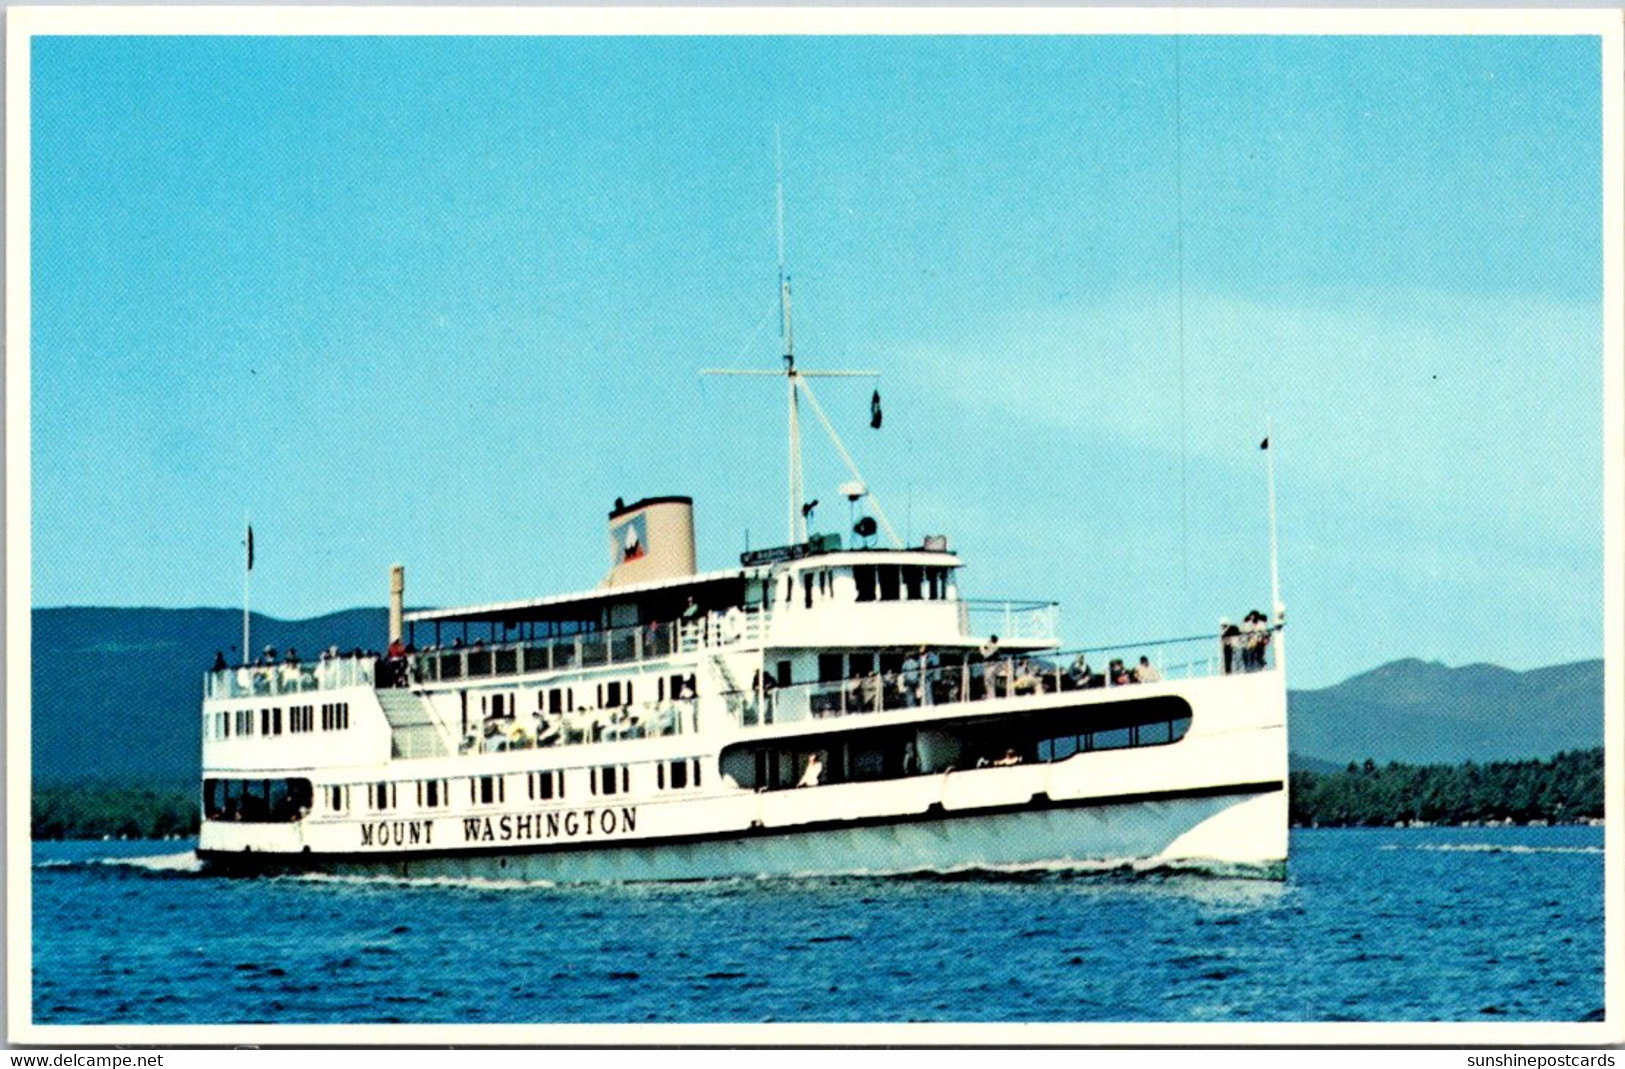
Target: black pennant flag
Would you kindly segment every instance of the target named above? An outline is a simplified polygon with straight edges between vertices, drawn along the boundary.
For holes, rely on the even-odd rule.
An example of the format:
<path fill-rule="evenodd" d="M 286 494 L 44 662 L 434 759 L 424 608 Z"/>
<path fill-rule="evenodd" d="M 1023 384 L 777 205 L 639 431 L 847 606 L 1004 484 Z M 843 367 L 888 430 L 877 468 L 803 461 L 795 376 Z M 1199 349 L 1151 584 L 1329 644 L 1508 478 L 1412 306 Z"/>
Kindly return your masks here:
<path fill-rule="evenodd" d="M 246 542 L 246 571 L 252 571 L 254 560 L 254 538 L 251 524 L 247 527 Z"/>
<path fill-rule="evenodd" d="M 1269 447 L 1269 438 L 1266 436 L 1261 442 L 1259 448 L 1262 450 L 1267 450 Z"/>
<path fill-rule="evenodd" d="M 881 405 L 881 399 L 877 389 L 872 393 L 871 406 L 871 416 L 870 421 L 872 429 L 881 429 L 883 417 Z"/>

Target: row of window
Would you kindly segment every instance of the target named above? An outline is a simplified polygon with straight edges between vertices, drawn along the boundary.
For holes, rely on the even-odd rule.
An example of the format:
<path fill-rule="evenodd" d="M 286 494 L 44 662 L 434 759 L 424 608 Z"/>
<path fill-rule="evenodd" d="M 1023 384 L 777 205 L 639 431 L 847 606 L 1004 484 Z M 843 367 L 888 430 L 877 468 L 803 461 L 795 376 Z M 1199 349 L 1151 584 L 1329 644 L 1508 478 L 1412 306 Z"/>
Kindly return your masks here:
<path fill-rule="evenodd" d="M 945 600 L 948 595 L 947 568 L 934 566 L 880 564 L 853 566 L 858 602 L 908 600 Z"/>
<path fill-rule="evenodd" d="M 535 691 L 536 700 L 535 711 L 548 714 L 558 714 L 575 711 L 578 706 L 584 709 L 613 709 L 633 704 L 638 693 L 649 699 L 648 687 L 652 681 L 654 689 L 653 701 L 660 703 L 695 697 L 695 679 L 693 674 L 678 673 L 654 677 L 640 676 L 636 679 L 620 679 L 545 688 Z M 480 695 L 480 711 L 482 718 L 517 716 L 519 691 Z"/>
<path fill-rule="evenodd" d="M 852 569 L 857 602 L 896 600 L 946 600 L 950 597 L 949 569 L 941 566 L 881 564 L 877 565 L 855 565 Z M 836 575 L 829 569 L 809 569 L 801 572 L 801 597 L 797 598 L 795 573 L 788 573 L 780 580 L 764 581 L 763 593 L 766 603 L 792 607 L 798 599 L 804 608 L 811 608 L 815 601 L 832 597 L 836 591 Z"/>
<path fill-rule="evenodd" d="M 217 740 L 255 735 L 268 736 L 283 735 L 285 723 L 288 734 L 305 734 L 315 731 L 316 715 L 314 704 L 288 707 L 286 721 L 282 707 L 248 708 L 211 713 L 210 721 L 211 737 Z M 349 711 L 347 702 L 325 704 L 321 706 L 321 731 L 344 730 L 349 727 Z"/>
<path fill-rule="evenodd" d="M 588 777 L 588 790 L 593 796 L 606 797 L 628 794 L 631 789 L 631 766 L 620 764 L 569 770 L 552 770 L 525 774 L 527 797 L 535 801 L 549 801 L 566 798 L 568 780 L 585 771 Z M 696 758 L 655 762 L 656 789 L 664 791 L 695 789 L 702 785 L 701 760 Z M 506 802 L 506 785 L 509 775 L 488 775 L 463 778 L 466 788 L 466 800 L 473 805 L 500 805 Z M 451 781 L 446 779 L 415 780 L 416 806 L 420 811 L 450 807 L 452 800 Z M 366 785 L 366 810 L 385 813 L 400 808 L 399 782 L 382 781 Z M 331 785 L 323 788 L 323 799 L 329 811 L 343 813 L 351 809 L 351 786 Z"/>

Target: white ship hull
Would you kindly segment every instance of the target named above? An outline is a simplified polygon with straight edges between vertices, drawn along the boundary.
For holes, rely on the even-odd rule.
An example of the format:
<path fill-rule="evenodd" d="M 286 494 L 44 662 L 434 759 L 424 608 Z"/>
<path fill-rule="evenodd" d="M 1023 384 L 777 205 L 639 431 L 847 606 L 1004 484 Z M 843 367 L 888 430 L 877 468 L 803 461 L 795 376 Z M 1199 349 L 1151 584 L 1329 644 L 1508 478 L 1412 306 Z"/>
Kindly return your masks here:
<path fill-rule="evenodd" d="M 1286 792 L 1278 786 L 1261 791 L 1165 797 L 1082 806 L 1062 806 L 888 821 L 782 832 L 575 847 L 468 849 L 438 854 L 407 852 L 369 857 L 343 855 L 214 859 L 228 870 L 317 872 L 336 875 L 429 878 L 515 879 L 558 882 L 661 881 L 815 875 L 869 875 L 1040 867 L 1081 868 L 1104 866 L 1166 867 L 1241 876 L 1278 878 L 1284 875 L 1285 851 L 1276 841 L 1286 821 Z"/>
<path fill-rule="evenodd" d="M 573 796 L 547 804 L 520 797 L 516 787 L 490 806 L 458 803 L 442 812 L 319 814 L 287 825 L 206 821 L 199 850 L 206 862 L 229 871 L 311 871 L 337 874 L 589 881 L 678 880 L 808 874 L 885 873 L 1030 866 L 1163 865 L 1269 877 L 1282 876 L 1287 855 L 1287 752 L 1284 678 L 1274 670 L 1078 693 L 1055 693 L 767 727 L 727 735 L 731 745 L 824 731 L 833 739 L 860 726 L 905 726 L 919 731 L 961 722 L 969 711 L 992 720 L 1049 711 L 1086 720 L 1128 702 L 1176 698 L 1192 708 L 1189 732 L 1172 743 L 1094 752 L 1006 767 L 967 768 L 868 782 L 756 791 L 710 774 L 708 787 L 675 797 L 639 790 L 612 798 Z M 511 783 L 559 758 L 560 750 L 402 761 L 348 774 L 348 778 L 498 774 Z M 678 737 L 566 747 L 577 766 L 692 753 L 700 739 Z M 716 769 L 718 740 L 712 746 L 707 764 Z"/>

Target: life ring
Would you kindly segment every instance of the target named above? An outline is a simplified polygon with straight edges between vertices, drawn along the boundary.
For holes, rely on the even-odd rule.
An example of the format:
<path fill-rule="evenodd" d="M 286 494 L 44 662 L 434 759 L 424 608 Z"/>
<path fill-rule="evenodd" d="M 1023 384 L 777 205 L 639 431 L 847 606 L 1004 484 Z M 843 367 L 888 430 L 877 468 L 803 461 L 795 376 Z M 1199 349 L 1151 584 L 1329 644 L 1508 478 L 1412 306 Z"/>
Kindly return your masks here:
<path fill-rule="evenodd" d="M 744 634 L 744 615 L 738 607 L 732 607 L 722 616 L 721 627 L 721 634 L 724 642 L 730 644 L 737 642 Z"/>

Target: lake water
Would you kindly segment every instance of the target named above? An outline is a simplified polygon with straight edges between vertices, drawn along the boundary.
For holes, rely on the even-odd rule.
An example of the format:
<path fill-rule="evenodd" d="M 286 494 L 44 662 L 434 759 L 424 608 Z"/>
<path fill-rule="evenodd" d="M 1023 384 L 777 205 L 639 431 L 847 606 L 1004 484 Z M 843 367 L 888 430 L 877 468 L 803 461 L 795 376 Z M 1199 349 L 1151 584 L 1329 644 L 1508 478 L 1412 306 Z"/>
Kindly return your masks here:
<path fill-rule="evenodd" d="M 469 881 L 370 881 L 317 878 L 228 879 L 200 874 L 184 843 L 43 843 L 34 846 L 34 1021 L 41 1023 L 1000 1021 L 1572 1021 L 1600 1019 L 1603 1003 L 1603 831 L 1600 827 L 1294 830 L 1285 883 L 1110 870 L 721 881 L 695 884 L 563 887 Z"/>

